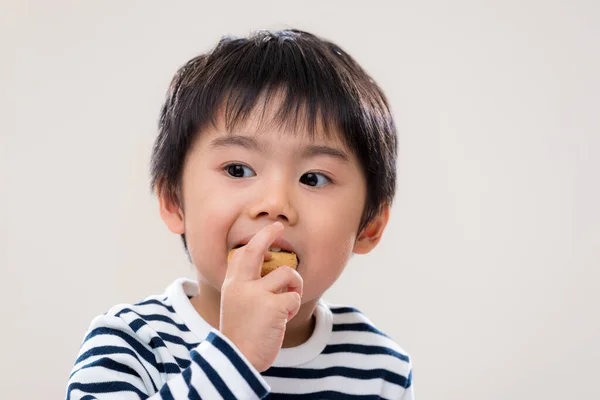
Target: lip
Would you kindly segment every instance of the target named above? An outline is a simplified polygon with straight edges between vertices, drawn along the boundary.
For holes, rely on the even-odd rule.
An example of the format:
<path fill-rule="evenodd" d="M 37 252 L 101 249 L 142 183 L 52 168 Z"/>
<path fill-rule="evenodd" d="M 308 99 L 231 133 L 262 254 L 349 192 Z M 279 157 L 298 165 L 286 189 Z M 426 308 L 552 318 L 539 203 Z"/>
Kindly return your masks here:
<path fill-rule="evenodd" d="M 298 259 L 298 263 L 300 262 L 300 258 L 296 250 L 286 239 L 282 238 L 276 238 L 269 247 L 277 247 L 283 250 L 288 252 L 292 252 L 296 254 Z M 253 238 L 255 234 L 246 236 L 242 239 L 231 248 L 233 249 L 239 246 L 243 246 L 247 245 L 249 241 Z"/>
<path fill-rule="evenodd" d="M 276 238 L 269 247 L 277 247 L 289 252 L 293 252 L 296 253 L 296 252 L 292 245 L 286 240 L 282 238 Z M 244 238 L 237 243 L 233 248 L 240 245 L 244 246 L 247 245 L 254 235 L 251 235 Z"/>

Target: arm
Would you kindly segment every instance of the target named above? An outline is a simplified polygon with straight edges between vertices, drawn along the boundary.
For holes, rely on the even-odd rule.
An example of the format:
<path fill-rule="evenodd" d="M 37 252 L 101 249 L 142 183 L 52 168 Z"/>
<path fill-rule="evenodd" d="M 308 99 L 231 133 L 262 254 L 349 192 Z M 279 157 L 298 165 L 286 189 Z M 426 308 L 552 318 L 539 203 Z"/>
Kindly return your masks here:
<path fill-rule="evenodd" d="M 122 318 L 111 316 L 101 316 L 94 321 L 82 345 L 69 380 L 66 399 L 70 400 L 81 399 L 177 399 L 222 398 L 257 399 L 265 397 L 269 390 L 268 385 L 234 345 L 223 335 L 216 331 L 210 333 L 204 341 L 190 351 L 191 364 L 183 370 L 174 362 L 163 362 L 158 357 L 161 351 L 160 345 L 152 342 L 149 346 Z"/>

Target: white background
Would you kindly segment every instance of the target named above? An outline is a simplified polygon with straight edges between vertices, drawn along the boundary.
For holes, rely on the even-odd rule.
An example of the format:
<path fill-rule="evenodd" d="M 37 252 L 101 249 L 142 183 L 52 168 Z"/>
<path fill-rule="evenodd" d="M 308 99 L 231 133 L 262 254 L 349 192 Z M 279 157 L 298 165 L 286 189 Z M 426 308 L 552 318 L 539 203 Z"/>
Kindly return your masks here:
<path fill-rule="evenodd" d="M 360 62 L 390 96 L 400 133 L 399 189 L 388 230 L 381 245 L 370 255 L 354 257 L 326 299 L 357 306 L 413 356 L 417 399 L 600 399 L 600 116 L 600 4 L 596 1 L 321 1 L 171 2 L 145 1 L 2 1 L 0 12 L 0 113 L 0 259 L 2 291 L 0 386 L 3 399 L 62 398 L 78 348 L 92 318 L 118 303 L 132 302 L 161 291 L 178 276 L 193 276 L 177 238 L 160 221 L 156 198 L 148 192 L 148 161 L 162 99 L 174 71 L 190 58 L 211 48 L 223 34 L 245 35 L 255 29 L 301 28 L 337 42 Z"/>

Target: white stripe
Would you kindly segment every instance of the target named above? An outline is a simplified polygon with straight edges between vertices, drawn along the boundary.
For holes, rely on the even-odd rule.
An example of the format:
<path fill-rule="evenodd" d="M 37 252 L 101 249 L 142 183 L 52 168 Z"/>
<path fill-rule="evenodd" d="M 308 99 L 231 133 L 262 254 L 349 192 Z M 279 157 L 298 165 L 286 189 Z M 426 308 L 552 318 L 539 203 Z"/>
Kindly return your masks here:
<path fill-rule="evenodd" d="M 276 393 L 297 394 L 316 392 L 328 390 L 360 395 L 379 394 L 384 383 L 381 378 L 367 380 L 363 380 L 337 376 L 331 376 L 319 379 L 301 379 L 291 378 L 269 377 L 265 378 L 271 387 L 272 392 Z"/>
<path fill-rule="evenodd" d="M 124 309 L 131 310 L 144 315 L 163 315 L 168 316 L 176 321 L 178 318 L 177 314 L 173 313 L 166 308 L 169 307 L 173 308 L 171 305 L 165 302 L 161 302 L 161 305 L 155 303 L 132 305 L 125 307 L 120 308 L 122 309 L 115 310 L 115 314 L 121 312 L 120 316 L 126 315 L 131 313 L 131 311 L 124 311 Z"/>
<path fill-rule="evenodd" d="M 406 391 L 407 390 L 398 385 L 392 384 L 388 384 L 384 385 L 381 391 L 381 397 L 383 397 L 387 399 L 397 399 L 408 400 L 408 399 L 402 397 Z"/>
<path fill-rule="evenodd" d="M 358 331 L 336 331 L 331 334 L 328 344 L 349 344 L 347 343 L 356 344 L 380 346 L 386 347 L 399 353 L 404 355 L 408 354 L 392 340 L 387 337 L 375 333 Z"/>
<path fill-rule="evenodd" d="M 333 314 L 333 324 L 360 323 L 365 323 L 369 325 L 374 326 L 372 322 L 366 317 L 362 314 L 353 312 L 354 313 Z"/>
<path fill-rule="evenodd" d="M 189 389 L 185 382 L 182 375 L 180 375 L 166 382 L 167 387 L 168 386 L 172 395 L 176 399 L 184 399 L 188 397 Z M 159 392 L 161 389 L 159 387 Z"/>
<path fill-rule="evenodd" d="M 411 385 L 407 390 L 406 388 L 403 394 L 402 400 L 414 400 L 414 386 Z M 399 396 L 398 398 L 400 398 Z"/>
<path fill-rule="evenodd" d="M 330 354 L 323 354 L 310 362 L 302 366 L 304 368 L 310 368 L 321 369 L 338 366 L 367 370 L 372 369 L 384 369 L 401 375 L 408 376 L 409 364 L 392 356 L 379 354 L 369 355 L 354 353 L 334 353 Z"/>

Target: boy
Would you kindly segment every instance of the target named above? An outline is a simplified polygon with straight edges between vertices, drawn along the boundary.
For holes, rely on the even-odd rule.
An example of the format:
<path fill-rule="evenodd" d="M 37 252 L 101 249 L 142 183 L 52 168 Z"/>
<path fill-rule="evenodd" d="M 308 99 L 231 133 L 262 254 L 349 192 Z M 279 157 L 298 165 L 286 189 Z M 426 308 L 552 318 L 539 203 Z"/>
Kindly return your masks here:
<path fill-rule="evenodd" d="M 396 131 L 384 94 L 358 64 L 336 45 L 300 30 L 261 31 L 247 38 L 223 38 L 212 51 L 192 59 L 175 74 L 160 115 L 159 132 L 151 159 L 152 190 L 158 195 L 161 216 L 168 228 L 182 237 L 184 247 L 197 273 L 197 281 L 176 280 L 163 295 L 150 297 L 138 304 L 117 306 L 93 321 L 70 376 L 67 399 L 251 399 L 262 398 L 341 399 L 413 399 L 411 362 L 406 353 L 356 309 L 326 304 L 320 296 L 335 282 L 353 253 L 369 253 L 377 244 L 386 226 L 395 189 Z M 297 254 L 298 266 L 282 266 L 261 277 L 261 264 L 282 250 Z"/>

